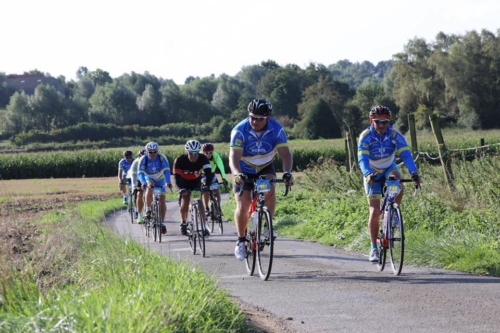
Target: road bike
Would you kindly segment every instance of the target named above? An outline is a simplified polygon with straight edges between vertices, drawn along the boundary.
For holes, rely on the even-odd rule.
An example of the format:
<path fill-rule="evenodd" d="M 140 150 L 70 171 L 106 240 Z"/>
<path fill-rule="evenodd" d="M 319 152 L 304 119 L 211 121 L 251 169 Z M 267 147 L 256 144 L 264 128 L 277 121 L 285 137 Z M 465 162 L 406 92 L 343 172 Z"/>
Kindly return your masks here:
<path fill-rule="evenodd" d="M 388 180 L 382 179 L 375 182 L 382 182 L 382 198 L 380 208 L 383 215 L 382 220 L 380 224 L 381 228 L 377 242 L 379 249 L 379 260 L 376 265 L 379 271 L 384 271 L 388 251 L 390 255 L 392 270 L 395 275 L 400 275 L 403 266 L 405 241 L 403 218 L 399 205 L 395 201 L 397 196 L 401 191 L 401 182 L 414 182 L 410 179 L 404 179 L 398 180 L 393 176 L 389 176 Z M 418 191 L 418 184 L 415 188 L 415 196 Z"/>
<path fill-rule="evenodd" d="M 198 242 L 199 249 L 203 258 L 206 254 L 205 241 L 205 227 L 208 231 L 205 215 L 204 209 L 200 209 L 203 207 L 201 191 L 197 190 L 198 191 L 193 190 L 181 189 L 179 192 L 179 206 L 180 206 L 183 193 L 188 192 L 190 197 L 189 212 L 191 220 L 188 222 L 187 231 L 188 242 L 190 247 L 193 254 L 196 254 L 197 244 Z"/>
<path fill-rule="evenodd" d="M 222 212 L 220 207 L 220 203 L 216 195 L 215 196 L 215 191 L 211 188 L 209 192 L 209 213 L 207 216 L 207 227 L 210 232 L 214 231 L 215 224 L 217 224 L 219 228 L 220 234 L 223 234 L 223 227 Z M 218 183 L 220 185 L 224 183 Z"/>
<path fill-rule="evenodd" d="M 162 232 L 161 232 L 163 221 L 162 217 L 162 213 L 160 201 L 162 195 L 161 190 L 162 186 L 153 186 L 153 199 L 151 215 L 149 218 L 145 218 L 144 224 L 146 236 L 150 237 L 152 231 L 153 233 L 153 238 L 155 242 L 162 243 Z"/>
<path fill-rule="evenodd" d="M 245 179 L 244 182 L 254 185 L 251 194 L 252 202 L 248 214 L 249 223 L 246 231 L 245 254 L 245 264 L 247 272 L 251 277 L 254 274 L 256 263 L 258 263 L 259 277 L 265 281 L 270 277 L 273 261 L 275 234 L 273 228 L 272 217 L 267 206 L 265 204 L 265 195 L 272 190 L 271 183 L 282 183 L 285 181 L 278 179 L 268 179 L 263 175 L 258 178 L 249 179 Z M 287 195 L 291 187 L 287 185 L 283 196 Z M 241 186 L 239 196 L 243 194 L 243 186 Z"/>
<path fill-rule="evenodd" d="M 134 188 L 130 185 L 132 184 L 127 184 L 128 192 L 128 210 L 131 220 L 132 225 L 134 223 L 135 215 L 135 210 L 137 193 L 137 189 Z"/>

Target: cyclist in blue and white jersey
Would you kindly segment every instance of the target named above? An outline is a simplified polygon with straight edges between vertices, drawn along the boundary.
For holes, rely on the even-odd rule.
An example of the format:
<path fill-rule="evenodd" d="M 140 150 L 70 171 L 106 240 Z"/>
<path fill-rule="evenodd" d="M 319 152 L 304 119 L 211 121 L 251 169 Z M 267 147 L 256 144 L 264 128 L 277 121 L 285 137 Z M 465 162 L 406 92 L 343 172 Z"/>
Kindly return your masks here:
<path fill-rule="evenodd" d="M 281 157 L 283 165 L 283 177 L 287 185 L 292 185 L 292 177 L 291 172 L 293 164 L 293 158 L 289 148 L 286 134 L 282 126 L 271 117 L 272 111 L 272 104 L 264 99 L 255 99 L 249 103 L 248 108 L 249 116 L 234 127 L 231 133 L 229 163 L 234 179 L 234 195 L 237 205 L 234 215 L 238 236 L 235 251 L 236 258 L 243 261 L 245 257 L 245 235 L 248 222 L 248 213 L 251 203 L 251 195 L 252 185 L 243 182 L 247 178 L 257 178 L 261 175 L 265 175 L 269 179 L 276 179 L 276 173 L 273 163 L 277 153 Z M 272 190 L 266 194 L 266 205 L 269 209 L 271 216 L 274 216 L 276 201 L 276 195 L 272 184 Z M 244 190 L 242 196 L 238 195 L 242 185 Z"/>
<path fill-rule="evenodd" d="M 146 217 L 151 218 L 151 207 L 153 199 L 154 186 L 160 186 L 161 195 L 160 202 L 162 213 L 162 220 L 164 222 L 167 208 L 165 201 L 165 196 L 166 192 L 165 185 L 172 189 L 170 167 L 168 160 L 165 155 L 159 153 L 159 145 L 155 142 L 149 142 L 145 147 L 147 154 L 140 160 L 138 175 L 139 181 L 143 184 L 143 188 L 146 187 Z M 162 223 L 162 233 L 166 233 L 166 226 Z"/>
<path fill-rule="evenodd" d="M 119 161 L 118 166 L 118 174 L 119 186 L 123 196 L 123 204 L 128 206 L 128 200 L 127 183 L 130 184 L 130 179 L 127 178 L 127 173 L 132 165 L 134 159 L 132 155 L 132 151 L 127 150 L 123 152 L 123 158 Z"/>
<path fill-rule="evenodd" d="M 379 231 L 380 203 L 382 190 L 380 182 L 374 182 L 374 180 L 387 179 L 390 175 L 394 175 L 397 180 L 402 178 L 401 172 L 396 162 L 396 155 L 399 155 L 407 168 L 415 185 L 420 187 L 420 181 L 417 167 L 414 161 L 409 147 L 403 135 L 389 123 L 391 119 L 391 111 L 385 106 L 379 105 L 371 109 L 369 114 L 370 126 L 362 132 L 359 138 L 358 151 L 358 159 L 359 165 L 365 180 L 365 192 L 368 200 L 369 208 L 368 230 L 370 235 L 371 243 L 371 249 L 369 257 L 369 261 L 374 262 L 379 262 L 379 255 L 376 243 Z M 401 187 L 401 191 L 395 201 L 400 205 L 404 192 L 403 187 Z"/>
<path fill-rule="evenodd" d="M 140 161 L 142 157 L 146 154 L 146 150 L 144 148 L 138 152 L 137 157 L 132 164 L 127 174 L 127 178 L 129 178 L 133 187 L 136 192 L 136 202 L 134 214 L 134 218 L 137 219 L 139 224 L 142 224 L 144 221 L 142 214 L 144 204 L 143 195 L 143 190 L 141 182 L 138 179 L 138 170 Z"/>

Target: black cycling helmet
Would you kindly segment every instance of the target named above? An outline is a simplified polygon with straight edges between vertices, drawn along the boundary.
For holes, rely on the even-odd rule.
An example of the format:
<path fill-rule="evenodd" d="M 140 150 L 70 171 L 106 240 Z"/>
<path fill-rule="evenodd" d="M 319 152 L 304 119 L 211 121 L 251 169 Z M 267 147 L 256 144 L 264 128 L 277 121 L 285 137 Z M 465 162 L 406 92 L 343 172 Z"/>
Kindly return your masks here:
<path fill-rule="evenodd" d="M 123 156 L 126 157 L 131 157 L 133 155 L 132 151 L 128 150 L 126 150 L 123 152 Z"/>
<path fill-rule="evenodd" d="M 213 144 L 212 144 L 208 142 L 208 143 L 203 144 L 202 148 L 203 152 L 212 152 L 214 151 L 214 147 Z"/>
<path fill-rule="evenodd" d="M 145 156 L 144 155 L 146 154 L 146 150 L 144 149 L 140 149 L 137 155 L 139 157 Z"/>
<path fill-rule="evenodd" d="M 268 101 L 265 99 L 256 99 L 252 101 L 251 101 L 248 106 L 248 112 L 253 114 L 265 116 L 269 116 L 272 112 L 272 104 Z"/>
<path fill-rule="evenodd" d="M 369 116 L 370 114 L 370 118 L 373 118 L 377 116 L 382 116 L 389 119 L 391 118 L 391 112 L 388 107 L 381 105 L 380 105 L 373 107 L 370 111 Z"/>

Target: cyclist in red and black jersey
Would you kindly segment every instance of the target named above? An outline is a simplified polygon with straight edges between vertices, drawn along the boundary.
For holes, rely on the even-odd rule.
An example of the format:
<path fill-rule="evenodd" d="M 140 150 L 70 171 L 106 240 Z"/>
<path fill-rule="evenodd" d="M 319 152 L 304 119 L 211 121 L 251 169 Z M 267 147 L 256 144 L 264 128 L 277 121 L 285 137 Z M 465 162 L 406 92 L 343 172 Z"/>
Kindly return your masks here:
<path fill-rule="evenodd" d="M 201 144 L 196 140 L 189 140 L 185 145 L 185 154 L 182 155 L 176 158 L 173 165 L 173 173 L 175 177 L 176 184 L 179 190 L 185 189 L 191 191 L 208 191 L 210 187 L 213 177 L 210 162 L 206 156 L 199 153 L 201 149 Z M 181 199 L 180 213 L 182 222 L 180 225 L 181 235 L 187 235 L 187 224 L 186 222 L 188 214 L 190 198 L 190 192 L 184 192 Z M 206 184 L 202 187 L 201 181 L 202 177 L 202 169 L 206 177 Z M 203 204 L 200 208 L 203 213 L 204 210 Z M 205 229 L 206 237 L 210 233 Z"/>

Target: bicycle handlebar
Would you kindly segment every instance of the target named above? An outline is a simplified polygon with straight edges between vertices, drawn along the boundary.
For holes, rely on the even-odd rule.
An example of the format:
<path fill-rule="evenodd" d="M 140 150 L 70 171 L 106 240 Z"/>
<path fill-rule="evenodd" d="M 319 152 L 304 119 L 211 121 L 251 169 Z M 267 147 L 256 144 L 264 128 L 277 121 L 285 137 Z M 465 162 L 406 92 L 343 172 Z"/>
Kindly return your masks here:
<path fill-rule="evenodd" d="M 387 179 L 383 178 L 378 180 L 372 179 L 373 184 L 374 183 L 385 183 Z M 404 183 L 406 183 L 415 182 L 411 179 L 399 179 L 399 182 Z M 414 190 L 413 196 L 417 196 L 418 192 L 420 188 L 420 184 L 416 185 L 415 186 L 415 192 Z M 370 193 L 369 191 L 368 195 L 371 196 L 373 188 L 373 185 L 370 186 Z M 396 180 L 395 178 L 394 180 Z"/>
<path fill-rule="evenodd" d="M 255 184 L 258 178 L 254 178 L 250 179 L 246 178 L 247 179 L 243 179 L 245 185 L 246 184 Z M 285 183 L 285 181 L 281 179 L 269 179 L 269 182 L 272 183 Z M 284 191 L 283 197 L 287 196 L 288 192 L 291 190 L 291 186 L 289 185 L 288 184 L 285 188 L 285 193 Z M 244 190 L 244 186 L 240 186 L 240 187 L 239 195 L 241 196 L 242 195 Z"/>

